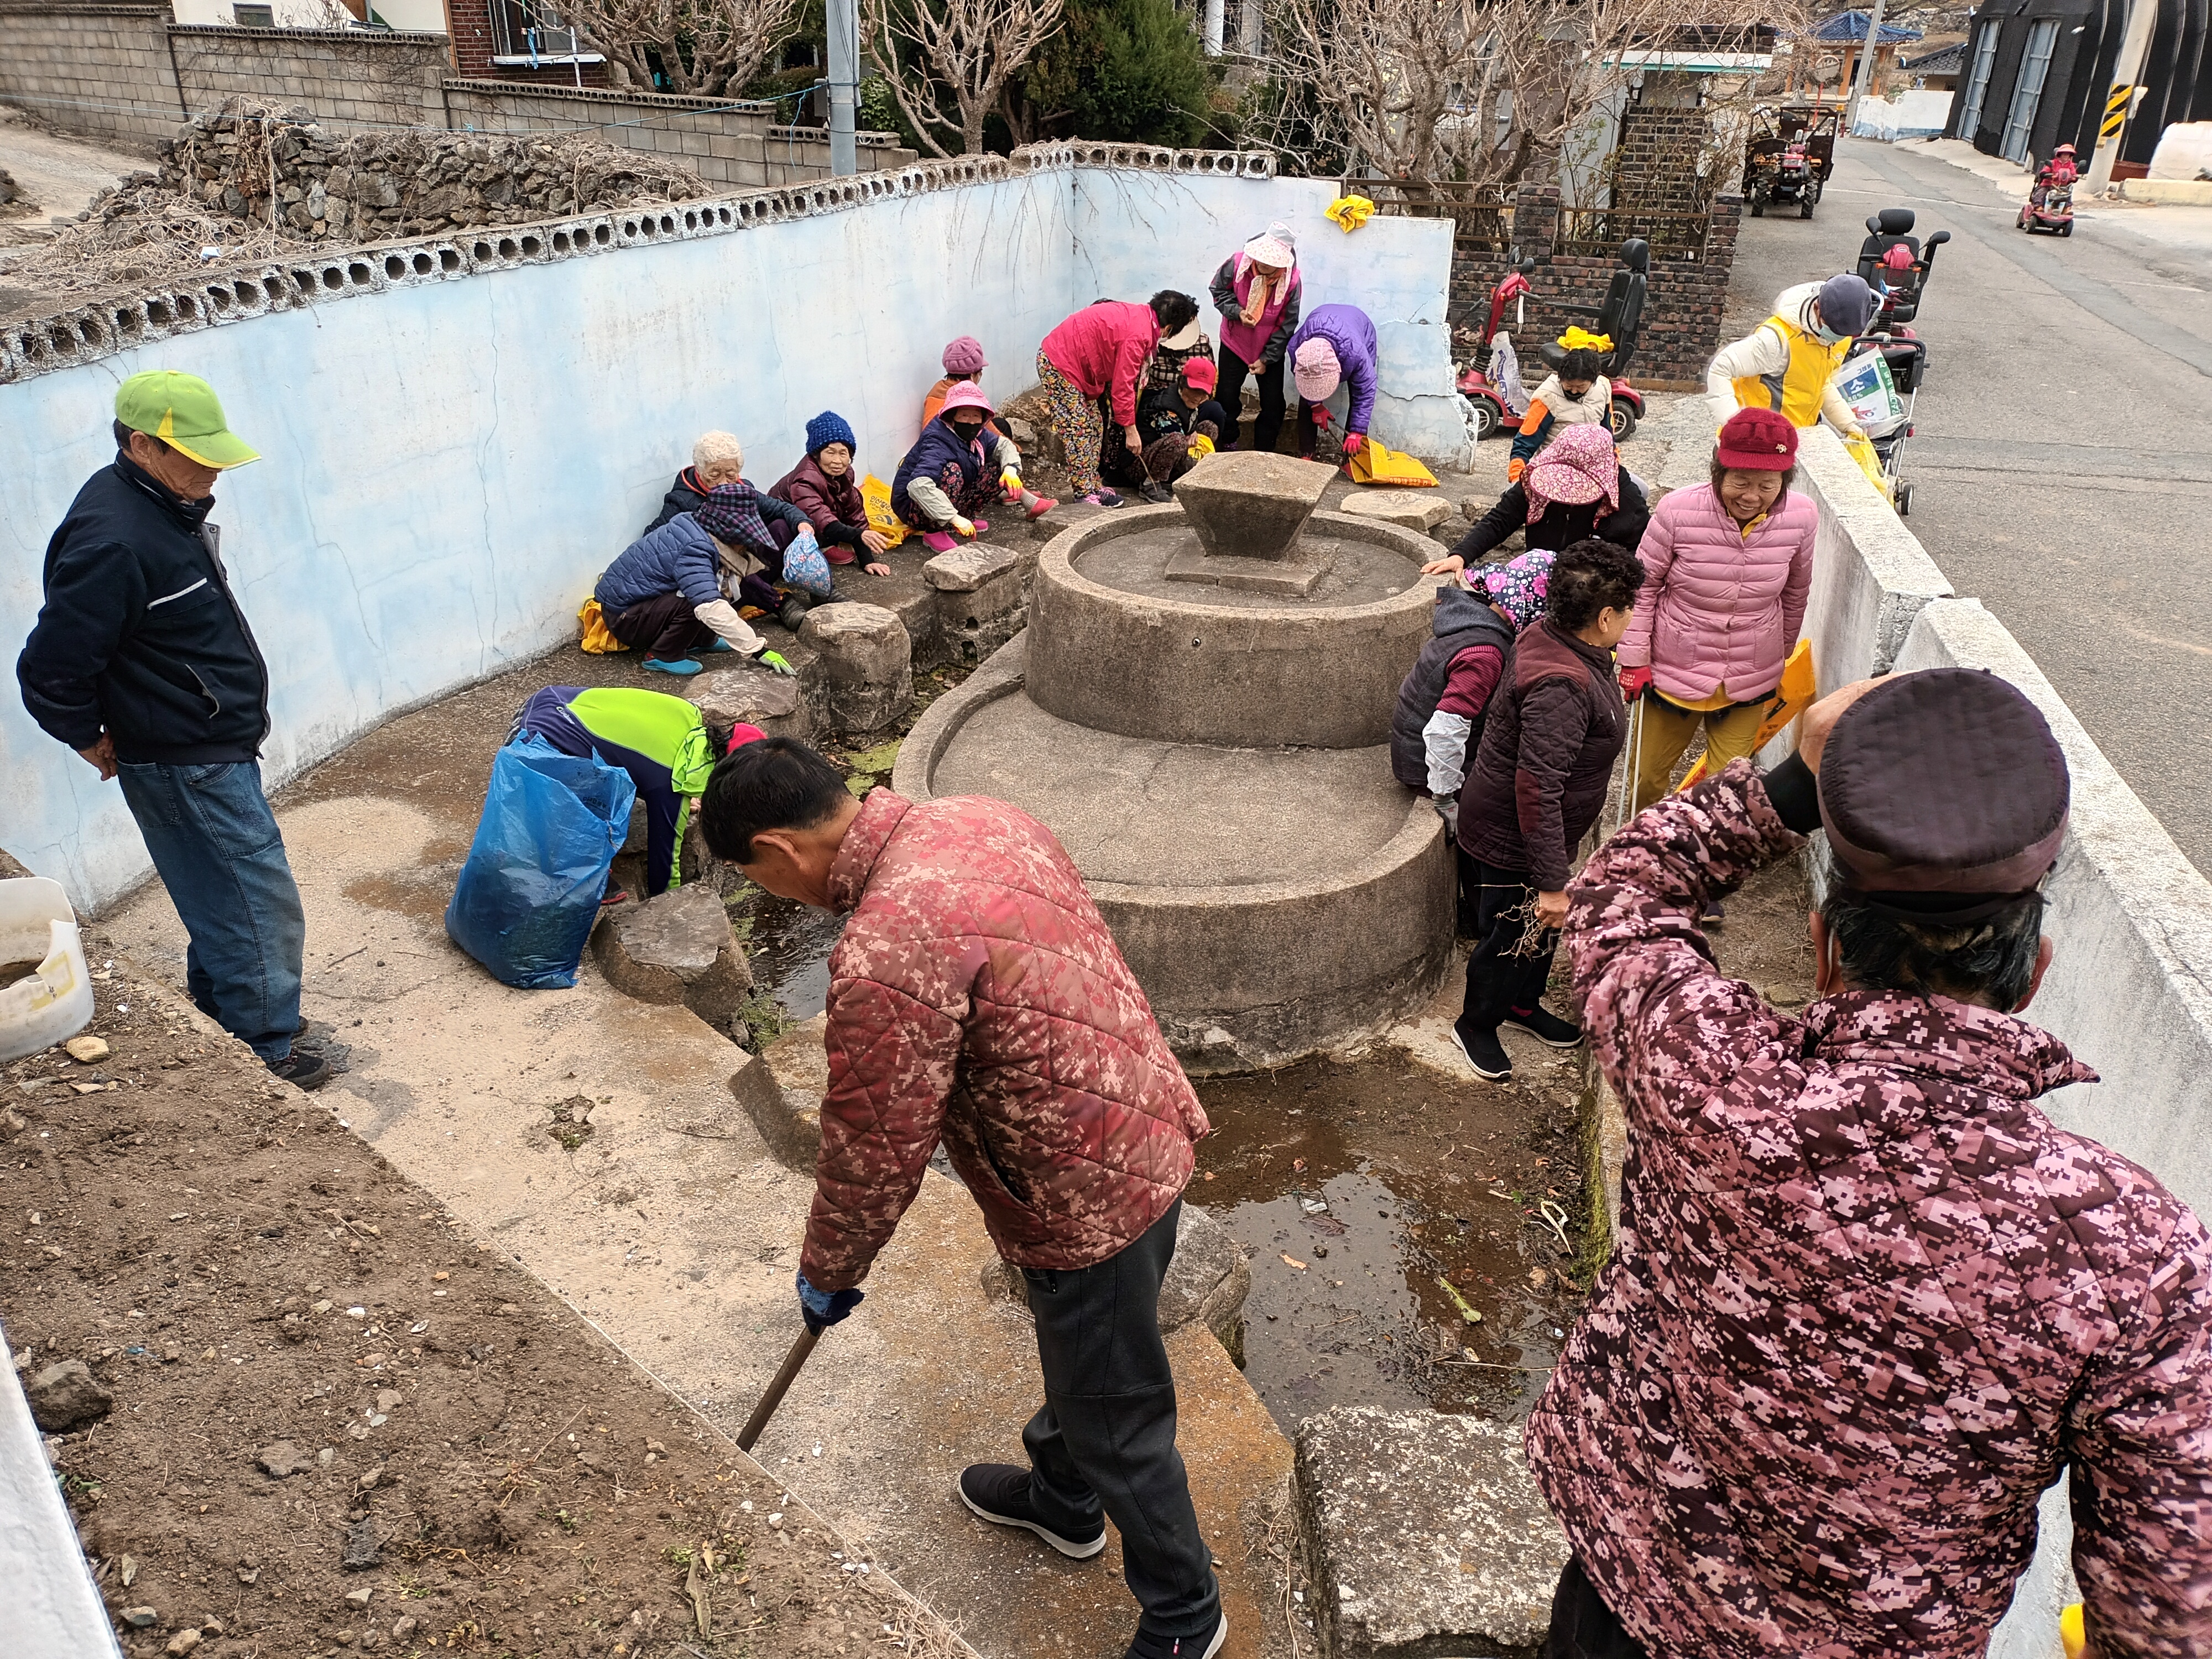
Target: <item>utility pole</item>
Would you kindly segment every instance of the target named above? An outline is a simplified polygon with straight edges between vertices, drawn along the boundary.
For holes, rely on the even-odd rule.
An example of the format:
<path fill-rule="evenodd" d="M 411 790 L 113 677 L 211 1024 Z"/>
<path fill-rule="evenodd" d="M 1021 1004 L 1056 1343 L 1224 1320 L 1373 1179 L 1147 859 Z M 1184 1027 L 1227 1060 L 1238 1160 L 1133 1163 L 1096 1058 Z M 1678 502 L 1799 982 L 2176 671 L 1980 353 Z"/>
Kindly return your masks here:
<path fill-rule="evenodd" d="M 831 170 L 834 176 L 849 176 L 857 173 L 856 100 L 859 76 L 860 44 L 857 0 L 827 0 L 826 18 L 830 106 L 830 140 Z"/>
<path fill-rule="evenodd" d="M 1204 49 L 1208 57 L 1222 56 L 1224 49 L 1224 27 L 1225 0 L 1205 0 L 1202 13 Z"/>
<path fill-rule="evenodd" d="M 2099 137 L 2084 182 L 2090 195 L 2102 194 L 2109 186 L 2128 119 L 2144 93 L 2139 79 L 2151 40 L 2157 9 L 2156 0 L 2130 0 L 2126 26 L 2100 125 Z"/>
<path fill-rule="evenodd" d="M 1855 71 L 1844 120 L 1844 132 L 1847 137 L 1854 131 L 1860 100 L 1871 84 L 1874 60 L 1879 46 L 1886 0 L 1875 0 L 1866 36 Z"/>

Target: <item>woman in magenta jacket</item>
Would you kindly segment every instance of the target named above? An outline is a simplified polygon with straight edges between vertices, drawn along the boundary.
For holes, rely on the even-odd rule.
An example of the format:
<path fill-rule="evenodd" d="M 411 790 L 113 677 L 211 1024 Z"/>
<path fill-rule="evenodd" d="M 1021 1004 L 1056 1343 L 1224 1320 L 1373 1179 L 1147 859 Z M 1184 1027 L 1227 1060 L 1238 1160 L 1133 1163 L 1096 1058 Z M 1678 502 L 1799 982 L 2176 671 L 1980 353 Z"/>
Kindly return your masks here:
<path fill-rule="evenodd" d="M 1122 498 L 1103 484 L 1099 473 L 1110 418 L 1113 441 L 1123 444 L 1133 456 L 1141 456 L 1143 444 L 1136 422 L 1137 404 L 1147 362 L 1162 334 L 1171 334 L 1197 317 L 1197 301 L 1187 295 L 1164 289 L 1145 305 L 1101 300 L 1065 319 L 1041 343 L 1036 366 L 1048 422 L 1059 438 L 1065 453 L 1071 494 L 1101 506 L 1119 507 Z"/>
<path fill-rule="evenodd" d="M 1674 491 L 1660 502 L 1637 550 L 1648 575 L 1618 651 L 1622 690 L 1638 713 L 1629 747 L 1636 757 L 1635 810 L 1665 794 L 1676 762 L 1702 726 L 1710 755 L 1709 775 L 1751 750 L 1765 705 L 1776 690 L 1803 621 L 1813 567 L 1818 514 L 1810 498 L 1791 492 L 1799 433 L 1784 417 L 1768 410 L 1741 410 L 1722 428 L 1707 485 Z"/>

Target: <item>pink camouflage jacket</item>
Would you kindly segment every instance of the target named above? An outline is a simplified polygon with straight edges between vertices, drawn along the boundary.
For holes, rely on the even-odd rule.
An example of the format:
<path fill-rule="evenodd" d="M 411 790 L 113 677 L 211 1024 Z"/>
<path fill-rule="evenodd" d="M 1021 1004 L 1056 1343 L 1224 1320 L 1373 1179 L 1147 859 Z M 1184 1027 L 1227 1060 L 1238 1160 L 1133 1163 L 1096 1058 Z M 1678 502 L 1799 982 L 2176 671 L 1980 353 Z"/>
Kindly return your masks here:
<path fill-rule="evenodd" d="M 830 1080 L 821 1113 L 821 1147 L 800 1270 L 814 1287 L 830 1291 L 858 1284 L 913 1200 L 940 1136 L 1002 1256 L 1020 1267 L 1073 1271 L 1110 1258 L 1167 1213 L 1188 1183 L 1208 1121 L 1071 860 L 1043 825 L 1006 804 L 972 796 L 916 804 L 880 787 L 868 794 L 829 876 L 831 907 L 852 915 L 830 961 L 827 1042 Z"/>
<path fill-rule="evenodd" d="M 1712 780 L 1644 812 L 1593 858 L 1573 888 L 1565 942 L 1600 1064 L 1625 1104 L 1631 1128 L 1619 1244 L 1525 1432 L 1534 1474 L 1600 1594 L 1654 1656 L 1888 1656 L 1954 1659 L 1981 1655 L 2034 1547 L 2038 1496 L 2070 1467 L 2075 1565 L 2097 1659 L 2212 1652 L 2212 1247 L 2196 1216 L 2141 1168 L 2053 1124 L 2033 1102 L 2056 1085 L 2094 1079 L 2057 1040 L 2015 1018 L 1940 998 L 1847 992 L 1789 1018 L 1713 967 L 1694 922 L 1702 902 L 1802 844 L 1780 821 L 1748 761 Z"/>

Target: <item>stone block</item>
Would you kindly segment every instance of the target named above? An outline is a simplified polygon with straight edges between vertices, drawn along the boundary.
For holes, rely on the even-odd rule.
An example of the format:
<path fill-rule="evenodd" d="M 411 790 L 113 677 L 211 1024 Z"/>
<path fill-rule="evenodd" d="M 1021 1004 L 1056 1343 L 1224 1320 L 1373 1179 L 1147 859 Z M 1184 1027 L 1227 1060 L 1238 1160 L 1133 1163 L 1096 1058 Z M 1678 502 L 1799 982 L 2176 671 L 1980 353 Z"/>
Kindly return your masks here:
<path fill-rule="evenodd" d="M 888 558 L 893 574 L 886 577 L 870 576 L 858 563 L 831 567 L 839 603 L 852 602 L 880 607 L 895 614 L 908 630 L 912 660 L 916 666 L 942 659 L 937 632 L 936 594 L 920 568 L 911 562 L 912 557 L 927 556 L 927 549 L 917 539 L 904 544 Z"/>
<path fill-rule="evenodd" d="M 940 592 L 956 592 L 976 591 L 995 578 L 1018 567 L 1022 554 L 1012 547 L 977 541 L 930 557 L 922 566 L 922 576 L 929 586 Z"/>
<path fill-rule="evenodd" d="M 683 695 L 702 712 L 712 735 L 741 721 L 756 726 L 770 736 L 808 737 L 813 725 L 797 680 L 763 669 L 749 668 L 702 673 L 693 680 Z"/>
<path fill-rule="evenodd" d="M 858 734 L 881 730 L 905 713 L 912 697 L 912 638 L 896 611 L 872 604 L 845 603 L 811 610 L 800 628 L 799 639 L 817 652 L 830 724 L 840 732 Z"/>
<path fill-rule="evenodd" d="M 1520 1426 L 1430 1412 L 1399 1413 L 1341 1407 L 1304 1420 L 1296 1435 L 1293 1500 L 1297 1539 L 1322 1654 L 1332 1659 L 1406 1659 L 1443 1653 L 1534 1656 L 1546 1637 L 1553 1593 L 1571 1551 L 1527 1468 Z"/>
<path fill-rule="evenodd" d="M 1426 532 L 1454 515 L 1454 504 L 1437 490 L 1420 489 L 1383 489 L 1353 491 L 1334 510 L 1352 515 L 1376 519 L 1418 532 Z"/>
<path fill-rule="evenodd" d="M 686 885 L 643 902 L 614 907 L 600 921 L 592 934 L 594 958 L 607 980 L 626 994 L 648 1002 L 684 1005 L 718 1030 L 726 1031 L 753 986 L 750 966 L 735 940 L 720 896 L 709 887 Z"/>
<path fill-rule="evenodd" d="M 69 1359 L 46 1367 L 27 1381 L 23 1389 L 37 1426 L 46 1434 L 59 1435 L 105 1418 L 112 1408 L 112 1397 L 81 1360 Z"/>
<path fill-rule="evenodd" d="M 1176 495 L 1206 555 L 1222 557 L 1281 558 L 1290 552 L 1308 518 L 1317 509 L 1337 471 L 1324 465 L 1273 453 L 1242 451 L 1213 456 L 1176 483 Z"/>
<path fill-rule="evenodd" d="M 1251 1287 L 1251 1273 L 1243 1250 L 1223 1225 L 1204 1210 L 1185 1201 L 1179 1217 L 1176 1253 L 1159 1294 L 1158 1317 L 1162 1334 L 1170 1336 L 1191 1323 L 1201 1324 L 1212 1332 L 1239 1365 L 1243 1364 L 1243 1306 Z M 994 1254 L 986 1261 L 978 1277 L 986 1300 L 1008 1303 L 1024 1314 L 1028 1311 L 1027 1293 L 1020 1269 Z"/>
<path fill-rule="evenodd" d="M 824 1043 L 827 1015 L 817 1015 L 787 1031 L 766 1048 L 757 1067 L 757 1078 L 742 1072 L 730 1079 L 732 1091 L 776 1158 L 788 1168 L 811 1175 L 819 1152 L 821 1104 L 828 1085 L 828 1062 Z"/>

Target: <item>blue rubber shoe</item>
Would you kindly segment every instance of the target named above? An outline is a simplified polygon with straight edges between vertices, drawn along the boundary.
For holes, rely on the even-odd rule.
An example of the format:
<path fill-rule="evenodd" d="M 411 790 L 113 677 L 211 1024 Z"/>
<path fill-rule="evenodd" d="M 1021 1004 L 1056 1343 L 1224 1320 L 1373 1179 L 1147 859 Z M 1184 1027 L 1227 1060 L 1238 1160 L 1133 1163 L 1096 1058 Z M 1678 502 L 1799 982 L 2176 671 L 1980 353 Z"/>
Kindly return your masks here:
<path fill-rule="evenodd" d="M 705 648 L 711 653 L 726 653 L 732 652 L 736 648 L 727 641 L 718 637 Z"/>
<path fill-rule="evenodd" d="M 647 655 L 641 665 L 646 672 L 655 672 L 682 678 L 695 676 L 701 672 L 701 664 L 688 658 L 665 660 Z"/>

